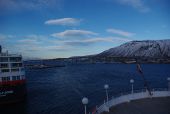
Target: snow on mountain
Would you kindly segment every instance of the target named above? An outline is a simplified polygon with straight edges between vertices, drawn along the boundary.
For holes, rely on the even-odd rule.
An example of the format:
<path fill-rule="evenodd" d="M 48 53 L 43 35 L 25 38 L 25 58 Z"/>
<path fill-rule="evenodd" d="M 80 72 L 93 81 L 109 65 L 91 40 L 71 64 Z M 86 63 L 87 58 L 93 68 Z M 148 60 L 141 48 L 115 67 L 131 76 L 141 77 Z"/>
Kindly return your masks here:
<path fill-rule="evenodd" d="M 110 49 L 103 52 L 97 55 L 100 56 L 106 56 L 123 57 L 156 57 L 161 58 L 166 57 L 170 57 L 170 39 L 166 39 L 168 40 L 150 40 L 138 41 L 134 41 L 128 42 L 117 47 L 113 48 Z"/>

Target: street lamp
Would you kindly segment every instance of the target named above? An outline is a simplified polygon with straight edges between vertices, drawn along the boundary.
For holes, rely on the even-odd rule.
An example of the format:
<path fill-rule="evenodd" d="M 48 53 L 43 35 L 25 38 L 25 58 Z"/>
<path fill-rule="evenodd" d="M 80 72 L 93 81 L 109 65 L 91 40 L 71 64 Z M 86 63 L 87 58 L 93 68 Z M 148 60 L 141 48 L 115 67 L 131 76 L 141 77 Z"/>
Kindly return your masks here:
<path fill-rule="evenodd" d="M 132 79 L 130 79 L 131 87 L 131 91 L 132 95 L 134 92 L 133 83 L 134 85 L 134 80 Z"/>
<path fill-rule="evenodd" d="M 107 103 L 108 101 L 108 91 L 107 91 L 109 87 L 108 83 L 107 85 L 106 83 L 104 86 L 105 91 L 106 89 L 106 93 Z"/>
<path fill-rule="evenodd" d="M 83 105 L 84 103 L 85 110 L 85 114 L 87 114 L 86 107 L 86 106 L 88 103 L 88 98 L 84 97 L 82 100 Z"/>

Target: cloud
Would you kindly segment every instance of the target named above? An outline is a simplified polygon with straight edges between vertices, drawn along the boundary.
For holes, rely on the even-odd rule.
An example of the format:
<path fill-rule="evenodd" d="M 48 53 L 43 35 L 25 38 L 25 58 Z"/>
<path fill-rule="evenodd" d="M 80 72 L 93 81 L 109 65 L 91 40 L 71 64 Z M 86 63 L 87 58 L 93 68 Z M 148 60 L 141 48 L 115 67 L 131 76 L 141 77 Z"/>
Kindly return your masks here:
<path fill-rule="evenodd" d="M 83 30 L 65 30 L 65 31 L 57 33 L 52 34 L 51 36 L 61 38 L 72 38 L 83 37 L 87 37 L 95 35 L 97 35 L 97 33 L 91 31 Z"/>
<path fill-rule="evenodd" d="M 18 36 L 18 39 L 15 40 L 15 44 L 17 44 L 17 47 L 16 48 L 22 52 L 29 52 L 34 51 L 32 52 L 40 51 L 44 50 L 46 46 L 50 45 L 48 44 L 53 45 L 55 44 L 51 43 L 53 39 L 50 40 L 48 37 L 49 36 L 42 35 L 30 34 L 32 35 Z"/>
<path fill-rule="evenodd" d="M 61 46 L 48 46 L 44 48 L 45 50 L 52 51 L 66 51 L 70 49 L 70 47 L 63 46 L 59 45 Z"/>
<path fill-rule="evenodd" d="M 18 40 L 19 43 L 23 43 L 32 44 L 37 44 L 41 43 L 34 39 L 24 39 L 22 40 Z"/>
<path fill-rule="evenodd" d="M 10 35 L 2 34 L 0 32 L 0 41 L 4 40 L 8 40 L 8 39 L 16 37 L 14 35 Z"/>
<path fill-rule="evenodd" d="M 63 41 L 63 42 L 65 45 L 78 46 L 84 46 L 88 45 L 99 42 L 103 42 L 108 41 L 106 42 L 110 41 L 108 42 L 112 41 L 110 39 L 98 38 L 91 38 L 93 39 L 80 40 L 76 40 L 70 41 L 72 40 L 67 41 Z"/>
<path fill-rule="evenodd" d="M 64 45 L 59 43 L 56 46 L 56 43 L 54 43 L 55 39 L 52 39 L 47 36 L 41 35 L 31 34 L 33 35 L 30 35 L 22 36 L 22 39 L 16 41 L 18 42 L 16 42 L 17 44 L 16 48 L 22 52 L 28 52 L 26 53 L 37 52 L 41 52 L 42 54 L 42 50 L 44 52 L 59 51 L 66 51 L 70 49 L 70 47 Z"/>
<path fill-rule="evenodd" d="M 46 8 L 55 8 L 53 7 L 58 8 L 60 9 L 61 5 L 61 0 L 0 0 L 0 9 L 11 10 L 19 10 L 23 9 L 32 10 L 38 10 Z"/>
<path fill-rule="evenodd" d="M 139 0 L 113 0 L 121 4 L 130 6 L 136 9 L 141 12 L 149 12 L 150 10 L 150 8 L 145 5 L 144 2 L 145 1 Z"/>
<path fill-rule="evenodd" d="M 48 40 L 48 36 L 42 35 L 31 34 L 29 35 L 22 36 L 22 39 L 26 39 L 37 40 L 41 41 Z"/>
<path fill-rule="evenodd" d="M 95 38 L 91 38 L 83 40 L 70 40 L 66 41 L 68 40 L 64 41 L 62 41 L 60 42 L 66 44 L 64 45 L 78 46 L 87 46 L 95 43 L 104 42 L 115 43 L 120 42 L 124 42 L 131 41 L 131 39 L 124 38 L 118 37 L 97 37 Z"/>
<path fill-rule="evenodd" d="M 6 39 L 8 37 L 4 36 L 6 35 L 0 34 L 0 41 L 2 41 Z"/>
<path fill-rule="evenodd" d="M 52 44 L 48 45 L 50 44 L 46 45 L 38 44 L 33 44 L 33 43 L 30 39 L 30 43 L 24 43 L 26 42 L 22 43 L 21 43 L 15 46 L 15 50 L 16 49 L 21 52 L 28 53 L 34 53 L 35 55 L 35 52 L 40 52 L 41 53 L 45 52 L 58 51 L 66 51 L 72 48 L 67 46 L 62 45 L 58 45 Z"/>
<path fill-rule="evenodd" d="M 17 37 L 16 36 L 7 34 L 1 34 L 0 32 L 0 45 L 4 47 L 10 47 L 11 45 L 11 43 L 16 42 L 13 40 Z"/>
<path fill-rule="evenodd" d="M 29 44 L 29 46 L 40 45 L 41 44 L 48 43 L 49 42 L 49 38 L 46 36 L 42 35 L 30 34 L 32 35 L 18 36 L 18 40 L 17 38 L 16 43 L 23 44 Z"/>
<path fill-rule="evenodd" d="M 128 42 L 133 40 L 129 38 L 116 37 L 108 37 L 114 41 L 112 42 Z"/>
<path fill-rule="evenodd" d="M 50 25 L 56 25 L 69 26 L 74 26 L 79 25 L 81 20 L 80 19 L 70 18 L 63 18 L 59 19 L 52 19 L 45 22 L 45 24 Z"/>
<path fill-rule="evenodd" d="M 80 50 L 84 48 L 90 49 L 91 48 L 87 46 L 98 46 L 98 44 L 111 44 L 125 42 L 130 40 L 129 38 L 115 37 L 110 36 L 108 37 L 102 37 L 94 36 L 98 34 L 90 31 L 86 32 L 88 31 L 84 32 L 83 32 L 83 36 L 89 35 L 90 37 L 81 38 L 73 39 L 60 39 L 52 38 L 48 36 L 32 34 L 32 35 L 19 36 L 7 35 L 0 34 L 0 38 L 7 39 L 9 40 L 5 40 L 3 47 L 7 47 L 6 49 L 10 51 L 8 52 L 12 51 L 12 53 L 18 52 L 23 54 L 24 56 L 35 57 L 41 57 L 46 56 L 47 58 L 58 57 L 58 55 L 64 56 L 61 54 L 68 54 L 69 57 L 70 53 L 74 53 L 75 49 L 80 49 Z M 14 39 L 10 39 L 10 37 L 14 37 Z M 82 33 L 79 31 L 81 33 L 80 37 L 82 34 Z M 73 37 L 75 35 L 74 33 Z M 68 53 L 65 53 L 66 52 Z"/>
<path fill-rule="evenodd" d="M 62 46 L 33 46 L 35 47 L 25 48 L 24 51 L 32 52 L 33 51 L 65 51 L 69 48 L 66 48 Z"/>
<path fill-rule="evenodd" d="M 110 28 L 112 29 L 108 29 L 106 30 L 107 32 L 119 35 L 127 37 L 130 37 L 134 35 L 134 33 L 129 32 L 118 29 Z"/>

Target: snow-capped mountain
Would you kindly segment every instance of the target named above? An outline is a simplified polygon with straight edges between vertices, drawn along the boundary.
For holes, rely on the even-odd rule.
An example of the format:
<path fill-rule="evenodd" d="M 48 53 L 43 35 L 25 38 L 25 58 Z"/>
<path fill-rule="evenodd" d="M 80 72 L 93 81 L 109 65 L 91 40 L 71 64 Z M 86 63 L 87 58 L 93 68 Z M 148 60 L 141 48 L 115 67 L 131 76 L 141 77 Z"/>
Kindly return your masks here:
<path fill-rule="evenodd" d="M 113 48 L 112 48 L 101 53 L 96 56 L 104 56 L 121 57 L 152 57 L 163 58 L 170 57 L 170 39 L 166 39 L 168 40 L 150 40 L 138 41 L 134 41 L 128 42 L 117 47 Z"/>

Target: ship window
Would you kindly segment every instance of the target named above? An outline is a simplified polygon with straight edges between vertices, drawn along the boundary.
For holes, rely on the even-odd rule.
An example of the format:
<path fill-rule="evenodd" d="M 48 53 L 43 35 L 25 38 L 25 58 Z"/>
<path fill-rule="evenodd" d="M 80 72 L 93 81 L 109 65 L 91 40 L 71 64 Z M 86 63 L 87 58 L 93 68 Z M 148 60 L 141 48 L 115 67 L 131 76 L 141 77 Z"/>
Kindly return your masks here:
<path fill-rule="evenodd" d="M 0 64 L 0 67 L 3 68 L 8 68 L 8 64 Z"/>
<path fill-rule="evenodd" d="M 14 67 L 22 67 L 22 63 L 12 63 L 11 66 Z"/>
<path fill-rule="evenodd" d="M 12 62 L 20 62 L 21 61 L 21 57 L 11 57 L 10 60 Z"/>
<path fill-rule="evenodd" d="M 0 62 L 8 62 L 8 57 L 0 57 Z"/>
<path fill-rule="evenodd" d="M 18 72 L 19 71 L 18 67 L 17 69 L 11 69 L 11 72 Z"/>
<path fill-rule="evenodd" d="M 9 69 L 2 69 L 1 72 L 9 72 Z"/>
<path fill-rule="evenodd" d="M 18 79 L 17 78 L 16 76 L 12 76 L 12 80 L 14 81 Z"/>
<path fill-rule="evenodd" d="M 2 79 L 1 77 L 2 81 L 10 81 L 10 77 L 2 77 Z"/>
<path fill-rule="evenodd" d="M 20 76 L 23 78 L 21 79 L 25 79 L 25 75 Z"/>
<path fill-rule="evenodd" d="M 20 76 L 12 76 L 12 80 L 15 81 L 16 80 L 20 80 Z"/>
<path fill-rule="evenodd" d="M 17 76 L 17 80 L 20 80 L 20 76 Z"/>

